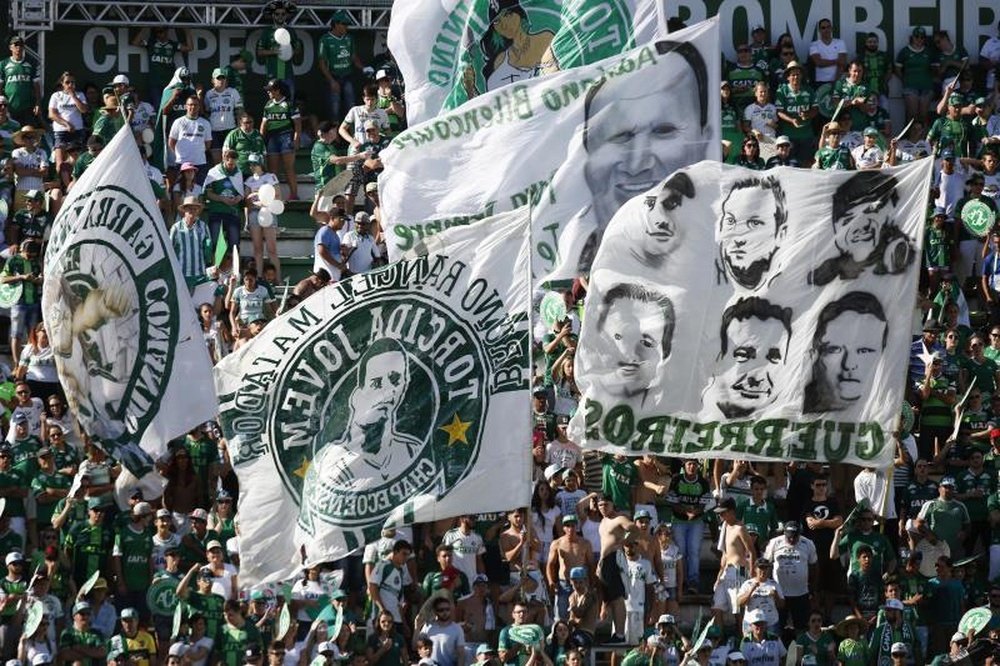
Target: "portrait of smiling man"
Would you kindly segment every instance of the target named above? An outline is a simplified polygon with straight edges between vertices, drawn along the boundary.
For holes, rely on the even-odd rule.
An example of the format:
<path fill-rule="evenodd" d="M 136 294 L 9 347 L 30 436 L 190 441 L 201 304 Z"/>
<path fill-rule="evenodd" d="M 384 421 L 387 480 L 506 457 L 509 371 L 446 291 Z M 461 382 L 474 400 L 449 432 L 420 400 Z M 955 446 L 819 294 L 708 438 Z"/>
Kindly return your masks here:
<path fill-rule="evenodd" d="M 785 193 L 779 181 L 773 177 L 753 177 L 735 181 L 723 201 L 717 236 L 720 252 L 717 268 L 740 289 L 754 291 L 760 288 L 772 277 L 773 260 L 787 231 L 787 214 Z"/>
<path fill-rule="evenodd" d="M 871 382 L 887 341 L 888 327 L 885 312 L 880 302 L 872 294 L 864 292 L 851 292 L 825 305 L 818 318 L 811 349 L 813 363 L 811 380 L 805 389 L 803 412 L 810 413 L 845 410 L 863 401 L 871 388 Z"/>
<path fill-rule="evenodd" d="M 747 297 L 738 300 L 724 311 L 720 327 L 721 350 L 717 360 L 719 365 L 728 367 L 716 375 L 708 390 L 708 398 L 726 418 L 739 418 L 748 416 L 772 403 L 775 399 L 779 372 L 785 364 L 791 332 L 792 310 L 758 297 Z"/>

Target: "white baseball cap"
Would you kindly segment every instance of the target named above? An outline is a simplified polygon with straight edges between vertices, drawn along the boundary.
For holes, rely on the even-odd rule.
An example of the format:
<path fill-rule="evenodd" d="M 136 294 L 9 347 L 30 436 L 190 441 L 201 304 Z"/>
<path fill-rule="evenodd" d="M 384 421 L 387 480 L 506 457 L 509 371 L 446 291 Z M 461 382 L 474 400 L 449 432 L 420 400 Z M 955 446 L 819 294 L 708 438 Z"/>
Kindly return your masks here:
<path fill-rule="evenodd" d="M 123 74 L 118 74 L 113 78 L 112 84 L 120 84 L 129 85 L 130 82 L 127 76 Z"/>

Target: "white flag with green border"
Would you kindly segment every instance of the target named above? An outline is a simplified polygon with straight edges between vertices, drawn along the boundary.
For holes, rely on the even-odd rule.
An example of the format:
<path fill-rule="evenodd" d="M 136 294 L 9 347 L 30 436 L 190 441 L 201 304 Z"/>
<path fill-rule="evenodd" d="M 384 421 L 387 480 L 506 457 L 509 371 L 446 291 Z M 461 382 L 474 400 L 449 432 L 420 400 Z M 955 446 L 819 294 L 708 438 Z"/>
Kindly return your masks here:
<path fill-rule="evenodd" d="M 332 284 L 268 325 L 254 341 L 223 360 L 215 369 L 222 424 L 241 486 L 241 582 L 271 582 L 288 578 L 302 563 L 300 547 L 309 563 L 338 559 L 378 539 L 384 525 L 430 521 L 459 514 L 503 510 L 526 505 L 530 496 L 530 462 L 528 210 L 522 209 L 443 233 L 415 253 L 383 268 Z"/>
<path fill-rule="evenodd" d="M 166 450 L 166 442 L 215 417 L 218 410 L 212 383 L 211 364 L 192 302 L 132 133 L 125 128 L 113 138 L 70 191 L 54 222 L 45 257 L 42 306 L 57 369 L 69 405 L 84 431 L 98 439 L 105 450 L 140 478 L 151 461 Z"/>

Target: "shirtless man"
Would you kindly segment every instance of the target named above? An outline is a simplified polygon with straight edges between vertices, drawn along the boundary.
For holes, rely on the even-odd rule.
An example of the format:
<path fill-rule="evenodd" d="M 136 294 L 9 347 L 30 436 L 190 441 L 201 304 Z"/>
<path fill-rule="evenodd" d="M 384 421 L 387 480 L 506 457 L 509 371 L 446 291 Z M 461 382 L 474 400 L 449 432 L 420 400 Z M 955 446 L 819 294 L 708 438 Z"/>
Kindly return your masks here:
<path fill-rule="evenodd" d="M 712 510 L 717 513 L 722 523 L 721 528 L 723 547 L 719 573 L 715 582 L 712 610 L 716 625 L 722 628 L 725 616 L 736 612 L 731 600 L 729 591 L 738 589 L 747 576 L 747 572 L 752 569 L 755 557 L 751 538 L 745 527 L 737 518 L 735 500 L 727 496 Z"/>
<path fill-rule="evenodd" d="M 483 574 L 478 574 L 473 581 L 472 594 L 456 602 L 456 620 L 462 625 L 467 641 L 480 643 L 493 642 L 497 634 L 496 609 L 489 593 L 488 578 Z M 491 620 L 493 626 L 486 626 Z"/>
<path fill-rule="evenodd" d="M 662 581 L 664 574 L 664 569 L 658 540 L 651 531 L 652 518 L 648 510 L 641 508 L 637 508 L 634 514 L 633 519 L 638 529 L 633 534 L 635 535 L 640 556 L 649 561 L 656 576 L 656 581 Z M 647 599 L 646 603 L 652 616 L 658 616 L 662 611 L 664 599 L 660 599 L 656 593 Z"/>
<path fill-rule="evenodd" d="M 525 522 L 523 509 L 512 510 L 508 515 L 509 527 L 499 535 L 499 545 L 504 558 L 509 564 L 512 571 L 520 571 L 524 563 L 528 569 L 536 568 L 541 545 L 535 534 L 529 534 Z M 524 552 L 524 546 L 528 544 L 528 551 Z"/>
<path fill-rule="evenodd" d="M 587 571 L 593 570 L 593 557 L 590 545 L 577 535 L 578 517 L 574 514 L 562 517 L 562 527 L 563 535 L 552 542 L 546 563 L 546 574 L 551 598 L 556 600 L 555 613 L 556 620 L 567 619 L 568 611 L 568 601 L 572 588 L 569 576 L 570 571 L 576 567 L 582 567 Z"/>
<path fill-rule="evenodd" d="M 670 486 L 670 472 L 669 467 L 657 460 L 656 456 L 648 454 L 635 460 L 633 464 L 637 467 L 639 483 L 636 488 L 636 511 L 646 509 L 652 516 L 656 516 L 656 507 L 657 499 L 665 499 Z"/>
<path fill-rule="evenodd" d="M 602 586 L 603 601 L 612 618 L 612 635 L 609 643 L 624 643 L 624 637 L 626 614 L 625 604 L 626 588 L 623 578 L 625 567 L 622 545 L 627 535 L 637 528 L 627 516 L 616 511 L 613 501 L 609 495 L 602 495 L 598 502 L 598 509 L 602 517 L 599 529 L 601 548 L 597 571 L 597 576 Z"/>

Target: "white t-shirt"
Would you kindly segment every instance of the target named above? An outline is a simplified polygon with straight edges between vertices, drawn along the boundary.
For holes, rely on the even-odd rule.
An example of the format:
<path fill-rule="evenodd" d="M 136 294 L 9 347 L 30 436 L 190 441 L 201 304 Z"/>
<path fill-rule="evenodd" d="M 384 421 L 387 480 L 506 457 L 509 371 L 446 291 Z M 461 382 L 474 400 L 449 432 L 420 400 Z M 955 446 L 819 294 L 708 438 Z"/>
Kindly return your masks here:
<path fill-rule="evenodd" d="M 1000 37 L 995 36 L 990 38 L 986 41 L 981 49 L 980 54 L 981 59 L 987 58 L 995 64 L 1000 62 Z M 994 85 L 996 68 L 994 67 L 988 71 L 986 85 L 987 89 L 992 89 Z"/>
<path fill-rule="evenodd" d="M 747 106 L 744 112 L 744 119 L 750 123 L 751 129 L 769 137 L 774 138 L 776 134 L 775 126 L 768 126 L 767 122 L 777 122 L 777 113 L 775 105 L 771 103 L 761 106 L 755 102 Z"/>
<path fill-rule="evenodd" d="M 779 620 L 777 605 L 775 600 L 771 595 L 772 591 L 777 590 L 780 596 L 784 596 L 780 583 L 773 579 L 769 579 L 757 586 L 745 606 L 745 612 L 744 619 L 752 610 L 761 610 L 769 626 L 777 624 Z M 738 596 L 744 595 L 758 582 L 754 579 L 750 579 L 743 582 L 738 591 Z M 748 625 L 743 628 L 748 631 Z"/>
<path fill-rule="evenodd" d="M 486 554 L 483 538 L 473 530 L 467 536 L 458 528 L 454 528 L 445 533 L 441 544 L 453 546 L 453 565 L 467 576 L 469 583 L 473 582 L 477 573 L 476 566 L 476 557 Z"/>
<path fill-rule="evenodd" d="M 443 624 L 433 622 L 424 626 L 421 633 L 427 636 L 432 642 L 432 651 L 431 658 L 440 666 L 456 666 L 458 655 L 465 650 L 465 642 L 464 633 L 460 625 L 454 622 Z"/>
<path fill-rule="evenodd" d="M 400 605 L 403 588 L 413 582 L 406 567 L 398 568 L 386 559 L 375 565 L 368 583 L 377 585 L 384 610 L 391 614 L 395 622 L 402 623 Z"/>
<path fill-rule="evenodd" d="M 45 410 L 44 404 L 41 398 L 35 397 L 31 397 L 29 405 L 23 406 L 19 405 L 12 410 L 10 426 L 6 438 L 7 442 L 13 444 L 15 440 L 15 426 L 13 420 L 14 415 L 21 412 L 28 417 L 29 434 L 41 438 L 41 423 Z"/>
<path fill-rule="evenodd" d="M 189 647 L 192 648 L 205 648 L 206 650 L 205 657 L 199 660 L 191 662 L 191 666 L 205 666 L 214 646 L 214 639 L 205 636 Z"/>
<path fill-rule="evenodd" d="M 30 152 L 24 147 L 18 147 L 12 151 L 11 158 L 16 165 L 24 168 L 37 169 L 43 164 L 48 164 L 48 157 L 46 152 L 42 148 L 37 148 L 34 152 Z M 43 181 L 41 177 L 35 176 L 16 176 L 16 189 L 19 191 L 25 191 L 33 189 L 39 190 L 43 190 Z"/>
<path fill-rule="evenodd" d="M 236 128 L 236 121 L 235 110 L 244 106 L 238 90 L 228 86 L 220 92 L 212 88 L 205 92 L 205 101 L 206 107 L 209 111 L 209 120 L 212 131 L 217 132 L 230 130 Z"/>
<path fill-rule="evenodd" d="M 546 462 L 549 464 L 556 464 L 564 468 L 576 468 L 578 464 L 582 461 L 582 452 L 578 446 L 571 441 L 561 442 L 558 440 L 554 440 L 546 445 Z"/>
<path fill-rule="evenodd" d="M 291 591 L 293 601 L 310 601 L 317 600 L 326 593 L 320 581 L 311 581 L 307 579 L 301 579 L 294 584 Z M 296 619 L 301 622 L 311 622 L 312 618 L 310 617 L 306 607 L 302 606 L 298 611 Z"/>
<path fill-rule="evenodd" d="M 363 105 L 359 105 L 351 108 L 346 115 L 342 124 L 347 124 L 353 128 L 353 134 L 356 140 L 362 143 L 366 142 L 366 137 L 364 127 L 365 121 L 372 120 L 378 123 L 381 132 L 385 132 L 390 128 L 388 116 L 384 109 L 377 108 L 369 110 Z"/>
<path fill-rule="evenodd" d="M 816 40 L 810 44 L 809 53 L 810 58 L 815 54 L 819 55 L 822 60 L 837 60 L 840 54 L 847 54 L 846 46 L 844 41 L 838 38 L 832 38 L 828 45 L 821 40 Z M 835 81 L 837 76 L 837 65 L 830 65 L 832 66 L 815 67 L 815 83 L 818 85 Z"/>
<path fill-rule="evenodd" d="M 211 125 L 207 119 L 200 117 L 192 119 L 186 116 L 175 119 L 170 129 L 169 138 L 177 142 L 175 148 L 175 158 L 178 163 L 190 162 L 195 165 L 202 165 L 207 163 L 207 152 L 206 143 L 211 141 Z"/>
<path fill-rule="evenodd" d="M 818 561 L 815 545 L 810 539 L 800 536 L 796 544 L 789 544 L 782 534 L 774 538 L 768 543 L 764 554 L 775 566 L 774 574 L 785 594 L 791 597 L 800 597 L 809 594 L 809 565 L 815 565 Z"/>
<path fill-rule="evenodd" d="M 161 539 L 155 532 L 152 537 L 152 547 L 151 560 L 156 571 L 163 571 L 166 567 L 165 552 L 172 548 L 179 548 L 181 545 L 181 537 L 175 533 L 171 533 L 167 539 Z"/>
<path fill-rule="evenodd" d="M 73 96 L 63 91 L 56 91 L 50 98 L 48 106 L 49 110 L 55 110 L 61 117 L 72 125 L 72 130 L 79 130 L 84 128 L 84 120 L 82 115 L 73 101 Z M 57 132 L 71 131 L 61 124 L 53 124 L 53 130 Z M 81 92 L 77 91 L 75 95 L 79 101 L 86 103 L 86 96 Z"/>
<path fill-rule="evenodd" d="M 867 148 L 863 145 L 859 145 L 851 150 L 852 155 L 858 168 L 866 167 L 870 168 L 882 162 L 884 158 L 884 153 L 877 145 Z"/>
<path fill-rule="evenodd" d="M 626 600 L 626 611 L 640 612 L 645 610 L 646 592 L 646 586 L 654 582 L 655 578 L 651 564 L 647 559 L 640 557 L 635 560 L 625 559 L 625 571 L 626 587 L 628 594 Z"/>
<path fill-rule="evenodd" d="M 350 253 L 347 261 L 350 271 L 355 274 L 369 271 L 375 259 L 380 257 L 381 253 L 371 234 L 359 235 L 356 230 L 352 230 L 343 236 L 341 240 L 343 247 L 354 248 Z"/>
<path fill-rule="evenodd" d="M 673 588 L 678 587 L 677 572 L 677 563 L 683 560 L 683 554 L 679 547 L 674 543 L 670 543 L 666 549 L 661 549 L 660 551 L 663 568 L 663 582 L 667 588 Z"/>
<path fill-rule="evenodd" d="M 945 174 L 941 169 L 936 170 L 936 185 L 939 189 L 939 195 L 934 201 L 935 207 L 943 207 L 949 216 L 953 215 L 957 203 L 964 195 L 966 181 L 969 174 L 960 164 L 956 162 L 953 174 Z"/>
<path fill-rule="evenodd" d="M 254 174 L 244 179 L 245 194 L 258 193 L 261 187 L 266 184 L 270 184 L 277 189 L 279 185 L 278 179 L 273 173 L 263 172 L 260 175 Z M 261 207 L 258 201 L 254 201 L 253 207 L 258 209 Z"/>
<path fill-rule="evenodd" d="M 227 563 L 223 565 L 224 569 L 221 575 L 213 575 L 211 593 L 224 597 L 227 601 L 231 598 L 232 592 L 232 584 L 231 580 L 238 572 L 235 566 Z"/>
<path fill-rule="evenodd" d="M 146 128 L 152 128 L 155 117 L 155 110 L 151 104 L 143 101 L 138 103 L 134 108 L 132 118 L 130 125 L 133 131 L 140 131 Z"/>

